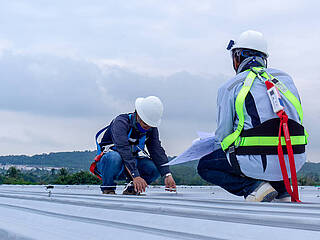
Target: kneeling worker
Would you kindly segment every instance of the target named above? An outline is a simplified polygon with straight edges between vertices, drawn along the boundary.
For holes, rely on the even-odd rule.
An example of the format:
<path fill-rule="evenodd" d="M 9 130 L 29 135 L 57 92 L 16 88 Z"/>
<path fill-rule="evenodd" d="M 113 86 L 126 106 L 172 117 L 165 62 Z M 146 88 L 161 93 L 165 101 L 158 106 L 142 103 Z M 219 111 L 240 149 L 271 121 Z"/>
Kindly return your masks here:
<path fill-rule="evenodd" d="M 276 69 L 267 68 L 267 60 L 268 54 L 266 41 L 261 33 L 249 30 L 241 34 L 237 42 L 231 41 L 227 49 L 230 50 L 236 75 L 222 86 L 218 91 L 217 108 L 218 115 L 217 122 L 217 129 L 215 133 L 217 140 L 221 142 L 221 148 L 204 157 L 199 161 L 198 172 L 203 179 L 220 186 L 229 192 L 239 196 L 244 196 L 247 201 L 257 201 L 262 202 L 271 201 L 275 198 L 279 201 L 290 201 L 299 202 L 298 187 L 296 173 L 303 165 L 306 160 L 305 149 L 307 142 L 307 134 L 302 126 L 303 120 L 303 114 L 298 92 L 292 79 L 288 74 Z M 290 185 L 290 177 L 292 184 L 293 190 Z"/>
<path fill-rule="evenodd" d="M 163 105 L 160 99 L 154 96 L 150 96 L 145 98 L 137 98 L 135 102 L 135 113 L 123 114 L 116 117 L 108 126 L 97 133 L 96 140 L 103 131 L 105 132 L 99 145 L 98 143 L 98 155 L 94 163 L 91 165 L 90 170 L 102 180 L 102 184 L 101 189 L 104 194 L 115 194 L 116 186 L 114 180 L 118 180 L 125 179 L 126 176 L 133 181 L 133 185 L 129 185 L 122 194 L 129 195 L 138 195 L 145 191 L 146 187 L 160 176 L 165 176 L 165 187 L 171 189 L 175 189 L 176 185 L 168 166 L 161 166 L 169 161 L 159 139 L 159 134 L 157 128 L 160 124 L 163 111 Z M 142 151 L 147 157 L 142 157 L 137 154 Z M 145 144 L 149 153 L 145 151 Z"/>

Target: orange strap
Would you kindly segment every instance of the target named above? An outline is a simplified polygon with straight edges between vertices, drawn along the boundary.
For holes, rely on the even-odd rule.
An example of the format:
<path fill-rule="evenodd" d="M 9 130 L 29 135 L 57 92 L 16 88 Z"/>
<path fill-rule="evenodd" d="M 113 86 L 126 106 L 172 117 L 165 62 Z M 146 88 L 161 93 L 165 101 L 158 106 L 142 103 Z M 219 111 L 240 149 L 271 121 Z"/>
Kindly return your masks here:
<path fill-rule="evenodd" d="M 97 162 L 99 162 L 101 159 L 104 153 L 105 152 L 102 152 L 94 158 L 94 162 L 91 164 L 90 168 L 90 172 L 91 172 L 101 180 L 102 180 L 101 176 L 100 175 L 96 170 L 96 166 Z"/>

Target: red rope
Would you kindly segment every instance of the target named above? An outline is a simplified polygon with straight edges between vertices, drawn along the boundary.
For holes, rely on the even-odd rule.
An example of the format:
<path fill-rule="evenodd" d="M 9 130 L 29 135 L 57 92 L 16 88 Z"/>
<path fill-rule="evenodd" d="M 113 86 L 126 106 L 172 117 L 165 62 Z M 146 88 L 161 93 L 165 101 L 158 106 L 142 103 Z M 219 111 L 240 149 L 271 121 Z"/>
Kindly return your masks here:
<path fill-rule="evenodd" d="M 278 154 L 281 171 L 283 176 L 283 180 L 287 191 L 290 194 L 292 203 L 293 202 L 301 202 L 299 199 L 298 187 L 296 171 L 293 151 L 288 126 L 288 117 L 286 113 L 282 110 L 277 113 L 280 119 L 279 133 Z M 292 188 L 291 190 L 291 186 L 290 181 L 287 172 L 286 163 L 285 163 L 283 151 L 281 141 L 282 129 L 283 129 L 286 146 L 289 160 L 291 176 Z"/>

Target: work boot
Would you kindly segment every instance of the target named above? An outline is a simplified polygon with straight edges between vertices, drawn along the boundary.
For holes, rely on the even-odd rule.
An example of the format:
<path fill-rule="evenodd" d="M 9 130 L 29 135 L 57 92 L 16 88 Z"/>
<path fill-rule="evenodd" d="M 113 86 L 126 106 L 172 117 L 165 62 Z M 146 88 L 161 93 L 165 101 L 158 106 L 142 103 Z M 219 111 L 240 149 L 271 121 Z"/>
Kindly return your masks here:
<path fill-rule="evenodd" d="M 101 192 L 104 194 L 116 195 L 114 194 L 116 194 L 114 189 L 105 189 Z"/>
<path fill-rule="evenodd" d="M 136 192 L 134 188 L 133 182 L 131 180 L 131 182 L 127 184 L 122 194 L 125 195 L 140 195 L 140 193 Z"/>
<path fill-rule="evenodd" d="M 277 196 L 278 192 L 267 182 L 262 182 L 256 189 L 245 198 L 246 201 L 251 202 L 270 202 Z"/>
<path fill-rule="evenodd" d="M 135 191 L 133 187 L 128 187 L 128 188 L 124 190 L 122 194 L 125 195 L 141 195 L 139 193 Z"/>
<path fill-rule="evenodd" d="M 291 202 L 291 195 L 290 197 L 289 193 L 285 192 L 286 193 L 279 194 L 274 200 L 274 202 L 283 202 L 281 203 L 286 202 Z"/>

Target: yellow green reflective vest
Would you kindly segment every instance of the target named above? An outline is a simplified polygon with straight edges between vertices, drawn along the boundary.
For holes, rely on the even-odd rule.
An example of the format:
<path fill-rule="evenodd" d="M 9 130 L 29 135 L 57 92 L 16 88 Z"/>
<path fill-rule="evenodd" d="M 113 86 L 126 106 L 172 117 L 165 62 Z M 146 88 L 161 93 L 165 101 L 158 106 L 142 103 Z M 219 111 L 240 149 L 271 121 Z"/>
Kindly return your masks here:
<path fill-rule="evenodd" d="M 278 137 L 276 133 L 280 126 L 276 126 L 279 119 L 272 119 L 263 123 L 259 126 L 248 130 L 243 130 L 245 121 L 244 108 L 245 99 L 251 88 L 254 81 L 267 80 L 272 82 L 283 95 L 283 96 L 289 100 L 296 110 L 300 119 L 300 124 L 294 121 L 289 119 L 289 124 L 288 122 L 291 138 L 291 142 L 296 153 L 304 152 L 304 147 L 307 143 L 308 134 L 304 129 L 302 125 L 303 121 L 303 113 L 301 104 L 297 97 L 289 91 L 289 89 L 281 82 L 265 71 L 265 68 L 259 67 L 255 67 L 250 70 L 248 74 L 240 91 L 236 98 L 235 104 L 235 108 L 239 121 L 236 130 L 221 141 L 221 146 L 224 151 L 227 151 L 230 146 L 233 145 L 244 154 L 276 154 L 274 152 L 279 141 Z M 283 136 L 281 140 L 282 145 L 286 144 Z M 266 103 L 271 105 L 270 102 Z"/>

